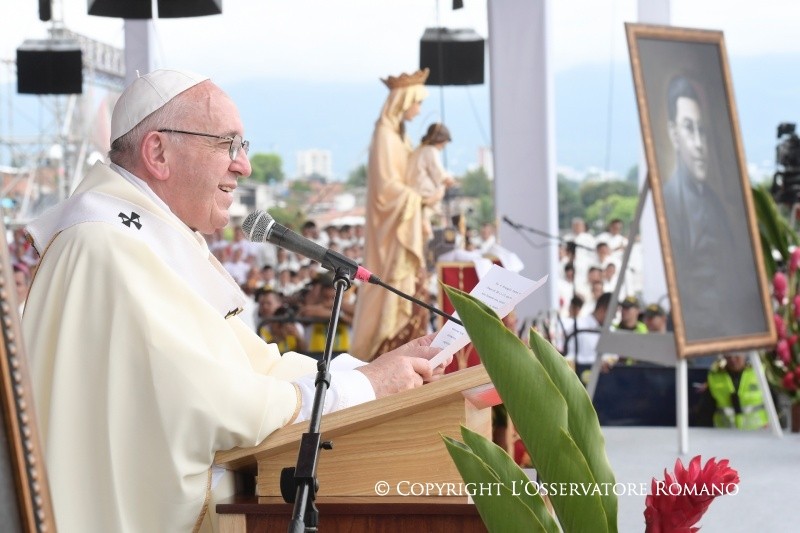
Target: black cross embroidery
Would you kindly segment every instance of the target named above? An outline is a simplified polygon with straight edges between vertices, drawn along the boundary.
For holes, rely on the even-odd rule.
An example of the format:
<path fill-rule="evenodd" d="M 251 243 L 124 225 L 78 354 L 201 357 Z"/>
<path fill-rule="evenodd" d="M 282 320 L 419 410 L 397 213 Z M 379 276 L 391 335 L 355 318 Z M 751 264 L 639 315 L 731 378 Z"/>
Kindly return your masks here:
<path fill-rule="evenodd" d="M 131 224 L 135 225 L 136 229 L 139 230 L 141 229 L 142 225 L 139 221 L 140 215 L 132 211 L 130 217 L 121 212 L 117 215 L 121 218 L 122 223 L 128 227 L 131 227 Z"/>
<path fill-rule="evenodd" d="M 235 308 L 230 311 L 226 314 L 225 319 L 235 316 L 242 312 L 243 312 L 243 308 Z"/>

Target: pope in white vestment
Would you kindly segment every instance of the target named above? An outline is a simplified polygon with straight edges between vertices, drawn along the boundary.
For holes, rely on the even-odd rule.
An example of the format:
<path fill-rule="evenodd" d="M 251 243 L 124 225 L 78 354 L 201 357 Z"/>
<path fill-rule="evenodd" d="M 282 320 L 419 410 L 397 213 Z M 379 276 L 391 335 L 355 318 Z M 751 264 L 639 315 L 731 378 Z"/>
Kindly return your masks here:
<path fill-rule="evenodd" d="M 226 316 L 226 301 L 215 294 L 206 294 L 187 268 L 210 269 L 233 296 L 241 293 L 207 249 L 204 238 L 188 228 L 120 174 L 98 163 L 70 199 L 29 228 L 43 257 L 33 282 L 22 326 L 32 366 L 35 399 L 59 531 L 131 532 L 188 531 L 211 527 L 207 512 L 212 481 L 210 468 L 215 450 L 254 445 L 297 416 L 299 391 L 290 380 L 315 371 L 315 360 L 293 353 L 280 354 L 274 344 L 266 344 L 236 316 Z M 163 251 L 152 247 L 164 238 L 167 231 L 174 243 Z M 228 489 L 225 479 L 217 490 Z"/>
<path fill-rule="evenodd" d="M 232 476 L 212 466 L 216 451 L 256 445 L 280 426 L 310 418 L 315 393 L 316 361 L 292 352 L 280 354 L 275 344 L 267 344 L 239 318 L 247 297 L 209 250 L 200 231 L 210 234 L 226 225 L 238 180 L 252 172 L 237 107 L 223 91 L 204 76 L 170 69 L 160 69 L 138 78 L 122 93 L 112 113 L 110 165 L 97 163 L 70 197 L 25 228 L 42 259 L 31 286 L 23 318 L 23 335 L 31 361 L 34 395 L 57 527 L 61 533 L 136 533 L 214 531 L 213 500 L 232 495 Z M 443 375 L 443 365 L 432 371 L 428 361 L 439 350 L 429 347 L 431 338 L 418 339 L 368 365 L 344 353 L 332 361 L 323 413 L 341 409 L 416 386 Z"/>

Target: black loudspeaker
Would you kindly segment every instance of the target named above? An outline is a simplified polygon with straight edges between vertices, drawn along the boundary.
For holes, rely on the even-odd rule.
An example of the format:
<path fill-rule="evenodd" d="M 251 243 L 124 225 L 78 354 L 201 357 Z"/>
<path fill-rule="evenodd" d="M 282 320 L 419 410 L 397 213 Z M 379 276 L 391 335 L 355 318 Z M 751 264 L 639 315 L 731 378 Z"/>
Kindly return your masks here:
<path fill-rule="evenodd" d="M 81 94 L 83 81 L 82 74 L 82 53 L 78 44 L 74 42 L 63 43 L 50 41 L 37 41 L 27 40 L 17 50 L 17 89 L 19 94 Z"/>
<path fill-rule="evenodd" d="M 44 22 L 49 21 L 52 17 L 52 5 L 51 7 L 52 0 L 39 0 L 39 19 Z"/>
<path fill-rule="evenodd" d="M 159 18 L 172 18 L 191 17 L 213 15 L 217 15 L 222 13 L 222 0 L 158 0 L 157 4 Z"/>
<path fill-rule="evenodd" d="M 88 14 L 97 16 L 116 17 L 130 19 L 153 19 L 151 0 L 89 0 Z M 158 18 L 178 18 L 222 14 L 221 0 L 157 0 Z"/>
<path fill-rule="evenodd" d="M 97 16 L 116 17 L 127 19 L 152 19 L 152 4 L 151 0 L 89 0 L 88 7 L 88 14 Z"/>
<path fill-rule="evenodd" d="M 463 85 L 484 84 L 484 47 L 485 41 L 472 29 L 427 28 L 424 33 L 420 43 L 420 69 L 429 68 L 430 72 L 426 85 Z"/>

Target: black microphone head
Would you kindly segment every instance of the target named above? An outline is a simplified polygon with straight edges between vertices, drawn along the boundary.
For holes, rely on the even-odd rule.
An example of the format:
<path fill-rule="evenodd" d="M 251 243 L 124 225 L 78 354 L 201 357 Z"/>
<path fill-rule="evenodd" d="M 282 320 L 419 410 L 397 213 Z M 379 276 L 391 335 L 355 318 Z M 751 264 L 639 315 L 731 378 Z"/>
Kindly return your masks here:
<path fill-rule="evenodd" d="M 241 227 L 247 238 L 252 242 L 266 242 L 266 238 L 268 230 L 274 222 L 273 218 L 266 212 L 261 209 L 249 214 L 243 222 Z"/>

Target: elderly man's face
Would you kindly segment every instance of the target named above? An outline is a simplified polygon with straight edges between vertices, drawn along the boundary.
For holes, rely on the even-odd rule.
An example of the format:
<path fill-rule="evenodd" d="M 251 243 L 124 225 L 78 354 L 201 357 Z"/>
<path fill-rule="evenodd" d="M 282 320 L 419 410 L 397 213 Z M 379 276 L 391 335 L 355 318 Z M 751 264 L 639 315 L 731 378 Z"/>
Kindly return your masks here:
<path fill-rule="evenodd" d="M 675 121 L 670 123 L 670 136 L 676 152 L 676 156 L 680 162 L 696 180 L 703 182 L 706 178 L 707 168 L 707 147 L 705 127 L 701 114 L 700 108 L 697 101 L 686 97 L 679 97 L 676 102 L 676 114 Z"/>
<path fill-rule="evenodd" d="M 250 174 L 252 169 L 244 150 L 240 149 L 236 160 L 231 160 L 229 154 L 230 141 L 205 137 L 186 135 L 178 142 L 171 145 L 176 157 L 170 159 L 169 196 L 166 200 L 173 212 L 192 229 L 207 234 L 227 225 L 229 221 L 229 209 L 233 201 L 233 192 L 237 186 L 237 180 Z M 210 82 L 205 82 L 187 91 L 193 93 L 189 96 L 195 101 L 196 111 L 181 124 L 181 129 L 223 136 L 243 135 L 243 126 L 236 106 L 224 92 Z"/>

